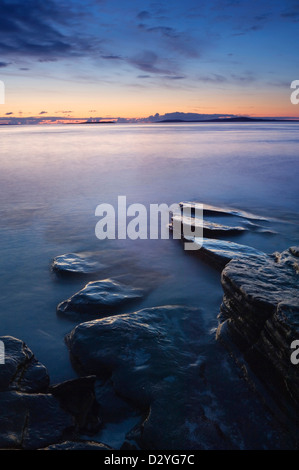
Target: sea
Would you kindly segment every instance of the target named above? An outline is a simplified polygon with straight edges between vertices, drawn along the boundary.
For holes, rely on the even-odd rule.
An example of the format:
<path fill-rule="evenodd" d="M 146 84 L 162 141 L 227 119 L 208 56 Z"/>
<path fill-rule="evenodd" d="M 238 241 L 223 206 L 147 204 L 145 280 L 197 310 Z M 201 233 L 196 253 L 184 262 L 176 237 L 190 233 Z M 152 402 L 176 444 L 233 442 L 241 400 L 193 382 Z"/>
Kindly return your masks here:
<path fill-rule="evenodd" d="M 233 394 L 230 374 L 238 374 L 231 363 L 230 373 L 218 370 L 219 356 L 230 361 L 229 353 L 216 342 L 215 335 L 223 293 L 219 271 L 184 249 L 184 245 L 169 234 L 169 239 L 98 239 L 95 230 L 98 219 L 96 209 L 99 204 L 110 204 L 117 210 L 118 196 L 126 196 L 127 205 L 142 204 L 149 210 L 151 204 L 168 204 L 191 201 L 249 212 L 261 220 L 264 232 L 250 231 L 235 235 L 231 241 L 251 246 L 269 254 L 299 244 L 299 124 L 291 122 L 244 123 L 87 124 L 0 126 L 0 279 L 0 336 L 10 335 L 23 340 L 48 370 L 52 385 L 78 376 L 71 363 L 64 337 L 77 325 L 74 321 L 56 314 L 56 306 L 85 286 L 82 278 L 61 278 L 51 270 L 54 257 L 67 253 L 102 252 L 111 259 L 111 277 L 152 285 L 151 293 L 138 304 L 138 309 L 163 305 L 185 305 L 198 307 L 201 313 L 197 321 L 206 334 L 201 338 L 209 356 L 211 389 L 215 397 L 214 405 L 205 411 L 214 417 L 222 401 L 225 426 L 231 426 L 240 448 L 271 448 L 271 436 L 260 433 L 260 425 L 266 421 L 263 417 L 252 426 L 249 434 L 246 430 L 248 415 L 248 400 L 243 406 Z M 99 439 L 117 447 L 126 430 L 114 423 Z M 259 409 L 253 396 L 251 409 Z M 217 396 L 217 388 L 221 381 L 221 390 Z"/>

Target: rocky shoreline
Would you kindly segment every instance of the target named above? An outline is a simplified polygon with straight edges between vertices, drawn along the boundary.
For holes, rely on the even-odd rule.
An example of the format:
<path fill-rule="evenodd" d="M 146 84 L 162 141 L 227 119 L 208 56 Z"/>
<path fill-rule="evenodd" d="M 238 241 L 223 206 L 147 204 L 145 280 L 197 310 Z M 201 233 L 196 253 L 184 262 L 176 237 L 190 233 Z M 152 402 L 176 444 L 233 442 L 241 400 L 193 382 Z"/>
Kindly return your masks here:
<path fill-rule="evenodd" d="M 227 217 L 228 225 L 205 220 L 203 240 L 187 236 L 184 241 L 199 245 L 192 255 L 210 264 L 220 272 L 224 298 L 219 309 L 219 326 L 214 335 L 215 343 L 207 344 L 203 325 L 200 321 L 200 309 L 184 305 L 159 305 L 155 307 L 138 309 L 139 304 L 146 294 L 140 287 L 101 276 L 110 268 L 96 253 L 73 253 L 57 256 L 50 267 L 58 278 L 71 275 L 79 276 L 86 281 L 80 290 L 57 306 L 57 313 L 71 319 L 76 324 L 65 339 L 73 366 L 79 378 L 52 385 L 47 371 L 24 342 L 9 336 L 0 337 L 5 346 L 5 365 L 0 366 L 0 449 L 27 449 L 72 450 L 78 449 L 109 450 L 110 446 L 99 441 L 98 436 L 105 422 L 113 422 L 115 413 L 124 418 L 135 416 L 135 423 L 127 433 L 120 449 L 238 449 L 238 443 L 226 424 L 222 426 L 221 413 L 212 416 L 213 398 L 209 382 L 214 367 L 207 351 L 220 348 L 218 354 L 232 356 L 240 367 L 242 375 L 239 386 L 246 397 L 247 383 L 257 396 L 257 406 L 273 415 L 278 428 L 273 430 L 274 448 L 298 448 L 296 433 L 298 429 L 299 381 L 298 366 L 290 361 L 292 341 L 299 339 L 299 248 L 294 246 L 280 253 L 267 254 L 254 248 L 227 240 L 227 236 L 239 235 L 250 230 L 262 233 L 270 232 L 261 224 L 266 219 L 233 209 L 204 206 L 204 217 Z M 182 224 L 193 225 L 193 218 L 187 218 Z M 133 309 L 129 312 L 123 312 L 124 305 Z M 87 282 L 91 274 L 98 279 Z M 239 223 L 230 225 L 230 221 L 235 218 Z M 189 202 L 180 205 L 197 205 Z"/>

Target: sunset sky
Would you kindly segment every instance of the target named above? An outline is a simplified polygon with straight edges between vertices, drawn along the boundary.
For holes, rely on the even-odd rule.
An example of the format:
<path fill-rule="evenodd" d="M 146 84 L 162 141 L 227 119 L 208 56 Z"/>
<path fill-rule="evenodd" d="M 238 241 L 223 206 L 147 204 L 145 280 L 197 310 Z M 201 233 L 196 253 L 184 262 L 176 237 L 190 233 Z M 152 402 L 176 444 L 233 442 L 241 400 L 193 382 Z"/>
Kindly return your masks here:
<path fill-rule="evenodd" d="M 299 0 L 162 0 L 158 2 L 147 0 L 25 0 L 0 0 L 0 78 L 5 84 L 5 104 L 0 104 L 0 117 L 8 119 L 14 117 L 66 117 L 79 118 L 98 117 L 107 118 L 120 117 L 129 118 L 176 112 L 210 114 L 234 114 L 238 115 L 299 117 L 299 107 L 290 103 L 290 83 L 299 78 Z"/>

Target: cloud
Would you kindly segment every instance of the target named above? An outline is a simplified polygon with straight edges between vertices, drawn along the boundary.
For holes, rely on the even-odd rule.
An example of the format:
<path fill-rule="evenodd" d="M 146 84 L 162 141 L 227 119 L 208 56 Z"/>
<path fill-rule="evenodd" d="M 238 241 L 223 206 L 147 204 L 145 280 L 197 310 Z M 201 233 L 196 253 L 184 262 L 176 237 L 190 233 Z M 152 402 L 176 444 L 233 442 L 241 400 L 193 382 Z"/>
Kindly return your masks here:
<path fill-rule="evenodd" d="M 202 76 L 202 75 L 197 77 L 197 80 L 202 82 L 209 83 L 223 83 L 227 82 L 227 78 L 222 75 L 218 74 L 213 74 L 211 75 L 207 75 Z"/>
<path fill-rule="evenodd" d="M 181 75 L 167 75 L 169 76 L 164 76 L 163 78 L 171 80 L 181 80 L 186 78 L 185 76 Z"/>
<path fill-rule="evenodd" d="M 119 55 L 109 54 L 111 55 L 101 55 L 101 58 L 109 60 L 123 60 L 123 57 Z"/>
<path fill-rule="evenodd" d="M 64 1 L 60 3 L 54 0 L 25 0 L 2 0 L 1 5 L 0 28 L 0 53 L 4 56 L 15 56 L 35 58 L 41 62 L 54 61 L 61 57 L 80 56 L 84 56 L 88 51 L 93 51 L 99 47 L 100 41 L 95 37 L 92 42 L 89 37 L 81 31 L 76 31 L 80 20 L 79 11 L 76 11 L 75 5 L 80 6 L 75 2 L 69 2 L 68 6 Z"/>
<path fill-rule="evenodd" d="M 149 11 L 143 10 L 144 11 L 140 11 L 137 15 L 137 18 L 141 20 L 145 20 L 151 18 L 151 15 Z"/>
<path fill-rule="evenodd" d="M 0 68 L 3 68 L 8 66 L 12 63 L 6 62 L 0 62 Z"/>
<path fill-rule="evenodd" d="M 7 116 L 12 115 L 15 113 L 11 112 L 8 112 L 4 114 Z"/>
<path fill-rule="evenodd" d="M 163 45 L 169 50 L 176 52 L 176 53 L 185 57 L 197 58 L 200 56 L 199 51 L 199 47 L 198 40 L 196 41 L 191 37 L 189 32 L 179 31 L 173 27 L 161 25 L 147 27 L 143 23 L 138 26 L 147 33 L 156 35 L 163 40 Z"/>
<path fill-rule="evenodd" d="M 42 111 L 38 114 L 41 115 L 49 113 L 46 111 Z"/>
<path fill-rule="evenodd" d="M 143 52 L 135 56 L 128 59 L 128 62 L 132 65 L 145 72 L 153 74 L 173 75 L 175 73 L 172 69 L 171 64 L 168 59 L 163 59 L 156 54 L 155 52 L 151 51 L 143 51 Z"/>

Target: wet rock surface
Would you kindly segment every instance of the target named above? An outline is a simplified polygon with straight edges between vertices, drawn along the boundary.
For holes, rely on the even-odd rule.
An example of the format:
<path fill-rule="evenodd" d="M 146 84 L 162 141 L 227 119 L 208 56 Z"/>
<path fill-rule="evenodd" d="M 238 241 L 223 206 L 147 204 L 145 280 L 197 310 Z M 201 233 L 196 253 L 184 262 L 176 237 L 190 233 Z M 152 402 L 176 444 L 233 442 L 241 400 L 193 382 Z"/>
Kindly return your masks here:
<path fill-rule="evenodd" d="M 218 330 L 218 338 L 225 341 L 226 333 L 240 349 L 251 368 L 274 397 L 279 406 L 287 410 L 289 401 L 296 409 L 299 403 L 299 379 L 298 368 L 290 360 L 292 341 L 299 338 L 299 292 L 298 247 L 293 247 L 283 252 L 267 256 L 233 260 L 222 270 L 222 284 L 224 292 L 223 303 L 221 307 L 221 323 Z"/>
<path fill-rule="evenodd" d="M 226 207 L 219 207 L 209 204 L 192 201 L 187 201 L 179 203 L 181 208 L 188 208 L 192 210 L 198 208 L 199 210 L 203 209 L 203 215 L 224 216 L 228 216 L 226 217 L 232 216 L 251 220 L 262 221 L 270 220 L 269 219 L 258 215 L 247 212 L 243 210 Z"/>
<path fill-rule="evenodd" d="M 22 392 L 41 392 L 47 390 L 49 383 L 49 377 L 45 366 L 38 361 L 24 342 L 16 338 L 9 336 L 0 337 L 5 347 L 5 363 L 0 368 L 0 391 L 7 390 L 16 390 Z"/>
<path fill-rule="evenodd" d="M 90 282 L 81 290 L 68 299 L 57 306 L 57 313 L 66 315 L 70 317 L 77 317 L 78 313 L 83 314 L 87 314 L 100 316 L 109 314 L 117 309 L 134 302 L 142 299 L 143 293 L 141 289 L 128 286 L 111 279 L 102 280 Z"/>
<path fill-rule="evenodd" d="M 100 428 L 101 424 L 99 404 L 96 400 L 95 393 L 95 376 L 90 376 L 71 380 L 53 386 L 49 389 L 52 394 L 59 402 L 62 408 L 73 416 L 75 417 L 76 427 L 77 432 L 91 435 L 95 434 Z"/>
<path fill-rule="evenodd" d="M 82 252 L 84 253 L 71 253 L 60 255 L 54 258 L 51 267 L 56 273 L 63 274 L 84 275 L 93 274 L 97 273 L 108 266 L 101 262 L 99 258 L 96 253 Z"/>
<path fill-rule="evenodd" d="M 110 317 L 79 324 L 66 338 L 74 366 L 81 373 L 95 374 L 100 378 L 111 382 L 116 393 L 122 399 L 127 400 L 140 410 L 144 417 L 126 436 L 128 446 L 147 449 L 239 449 L 239 427 L 244 418 L 241 410 L 240 416 L 227 416 L 224 410 L 226 402 L 232 401 L 232 395 L 243 404 L 248 400 L 248 391 L 238 376 L 234 380 L 234 390 L 228 391 L 225 384 L 230 366 L 223 364 L 223 350 L 219 350 L 216 342 L 206 343 L 198 309 L 184 306 L 164 306 L 145 309 L 133 313 Z M 263 424 L 251 420 L 252 433 L 247 446 L 258 446 L 260 432 L 272 434 L 278 442 L 280 438 L 266 417 Z M 260 415 L 259 405 L 251 401 L 251 412 L 255 417 Z M 219 368 L 224 371 L 218 382 Z"/>
<path fill-rule="evenodd" d="M 232 259 L 246 259 L 249 257 L 267 257 L 266 254 L 252 247 L 224 240 L 201 238 L 185 237 L 185 240 L 189 241 L 197 246 L 198 248 L 195 252 L 206 261 L 221 271 Z"/>
<path fill-rule="evenodd" d="M 37 360 L 32 352 L 24 342 L 14 337 L 6 336 L 0 338 L 5 346 L 5 363 L 0 366 L 0 449 L 37 449 L 62 442 L 67 438 L 74 439 L 81 433 L 95 433 L 99 428 L 98 408 L 94 392 L 94 385 L 95 377 L 83 377 L 53 386 L 49 386 L 49 378 L 46 368 Z"/>
<path fill-rule="evenodd" d="M 142 448 L 216 448 L 233 448 L 228 436 L 224 436 L 216 424 L 206 416 L 197 399 L 198 387 L 195 370 L 200 371 L 200 327 L 198 323 L 198 310 L 190 308 L 177 306 L 165 306 L 141 310 L 134 313 L 110 317 L 79 324 L 66 338 L 73 362 L 78 370 L 104 377 L 108 377 L 113 381 L 114 387 L 120 397 L 128 399 L 141 409 L 147 412 L 147 418 L 135 431 L 134 438 Z"/>

